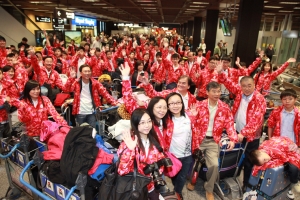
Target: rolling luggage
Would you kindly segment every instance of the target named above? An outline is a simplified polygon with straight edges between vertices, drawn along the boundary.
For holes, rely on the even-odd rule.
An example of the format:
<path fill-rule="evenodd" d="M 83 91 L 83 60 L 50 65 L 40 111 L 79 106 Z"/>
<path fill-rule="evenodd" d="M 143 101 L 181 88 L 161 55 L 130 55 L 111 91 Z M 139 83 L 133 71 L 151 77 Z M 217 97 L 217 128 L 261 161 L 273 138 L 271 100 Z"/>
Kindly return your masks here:
<path fill-rule="evenodd" d="M 263 199 L 270 200 L 277 200 L 286 199 L 286 196 L 290 186 L 290 181 L 287 173 L 284 168 L 286 168 L 283 166 L 278 166 L 280 167 L 272 168 L 268 169 L 264 171 L 260 171 L 257 176 L 251 176 L 249 180 L 249 184 L 245 193 L 250 195 L 244 195 L 244 200 L 250 199 L 254 196 L 257 196 L 257 200 L 265 200 Z M 256 195 L 255 193 L 256 190 Z"/>

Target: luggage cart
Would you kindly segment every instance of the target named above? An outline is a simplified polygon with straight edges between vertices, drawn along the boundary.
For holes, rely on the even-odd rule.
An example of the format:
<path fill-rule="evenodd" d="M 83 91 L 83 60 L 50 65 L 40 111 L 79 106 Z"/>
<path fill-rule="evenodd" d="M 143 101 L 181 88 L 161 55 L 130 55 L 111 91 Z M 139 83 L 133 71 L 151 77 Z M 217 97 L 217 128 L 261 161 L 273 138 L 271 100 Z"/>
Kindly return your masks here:
<path fill-rule="evenodd" d="M 6 150 L 6 154 L 0 154 L 0 158 L 4 159 L 5 163 L 5 167 L 7 175 L 9 186 L 5 196 L 10 199 L 14 199 L 19 197 L 22 195 L 26 195 L 31 199 L 38 200 L 38 197 L 29 190 L 22 185 L 19 180 L 19 175 L 24 166 L 27 164 L 30 158 L 30 154 L 36 151 L 42 151 L 46 150 L 46 145 L 40 142 L 37 138 L 33 138 L 34 142 L 37 144 L 37 148 L 30 151 L 28 149 L 30 142 L 29 138 L 26 134 L 22 133 L 21 137 L 19 142 L 13 146 L 9 144 L 8 138 L 3 138 L 1 141 L 1 146 Z M 36 166 L 34 166 L 26 171 L 26 177 L 24 173 L 24 175 L 30 184 L 34 187 L 36 187 L 36 184 L 33 171 L 34 171 Z M 23 148 L 24 152 L 19 150 L 18 148 Z M 14 130 L 14 125 L 12 129 Z"/>
<path fill-rule="evenodd" d="M 121 119 L 118 114 L 117 110 L 119 106 L 106 107 L 102 106 L 97 108 L 95 113 L 96 119 L 98 123 L 98 128 L 96 128 L 96 129 L 101 137 L 102 136 L 104 140 L 112 139 L 108 135 L 107 127 L 108 129 L 108 127 L 113 125 L 118 121 Z M 101 110 L 99 109 L 104 108 Z"/>

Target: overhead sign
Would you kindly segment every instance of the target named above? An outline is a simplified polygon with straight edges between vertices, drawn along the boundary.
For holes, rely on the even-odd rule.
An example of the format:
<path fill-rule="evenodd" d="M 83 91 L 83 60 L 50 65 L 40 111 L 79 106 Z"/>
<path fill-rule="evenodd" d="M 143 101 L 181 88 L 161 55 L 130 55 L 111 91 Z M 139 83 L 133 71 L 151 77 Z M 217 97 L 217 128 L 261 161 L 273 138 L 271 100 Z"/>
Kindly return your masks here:
<path fill-rule="evenodd" d="M 65 18 L 53 18 L 52 21 L 54 24 L 59 25 L 65 25 L 69 24 L 69 20 Z"/>
<path fill-rule="evenodd" d="M 95 19 L 83 17 L 75 16 L 75 17 L 72 21 L 72 25 L 85 26 L 97 26 L 97 20 Z"/>
<path fill-rule="evenodd" d="M 57 18 L 66 18 L 66 11 L 62 10 L 54 9 L 54 17 Z"/>
<path fill-rule="evenodd" d="M 53 25 L 53 29 L 64 29 L 64 25 Z"/>
<path fill-rule="evenodd" d="M 40 22 L 51 23 L 51 17 L 36 16 L 35 15 L 35 20 L 36 22 Z"/>
<path fill-rule="evenodd" d="M 75 14 L 70 12 L 66 12 L 66 18 L 73 19 L 75 18 Z"/>

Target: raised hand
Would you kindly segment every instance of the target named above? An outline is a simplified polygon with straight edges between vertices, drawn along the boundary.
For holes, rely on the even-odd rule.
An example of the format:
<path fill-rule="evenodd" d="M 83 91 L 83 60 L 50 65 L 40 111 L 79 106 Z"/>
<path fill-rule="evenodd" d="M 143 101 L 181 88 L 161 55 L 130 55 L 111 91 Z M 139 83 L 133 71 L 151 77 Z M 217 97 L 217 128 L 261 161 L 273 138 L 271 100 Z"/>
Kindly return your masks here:
<path fill-rule="evenodd" d="M 72 78 L 76 78 L 76 74 L 77 75 L 75 70 L 74 67 L 71 67 L 70 70 L 70 77 Z"/>
<path fill-rule="evenodd" d="M 197 107 L 196 109 L 196 104 L 192 104 L 190 108 L 190 111 L 193 116 L 197 116 L 198 112 Z"/>
<path fill-rule="evenodd" d="M 219 74 L 222 73 L 223 69 L 223 60 L 221 61 L 219 61 L 216 66 L 216 70 Z"/>
<path fill-rule="evenodd" d="M 126 52 L 123 48 L 122 52 L 122 56 L 125 57 L 126 57 Z"/>
<path fill-rule="evenodd" d="M 229 143 L 227 145 L 227 151 L 229 151 L 233 149 L 235 145 L 235 143 L 231 141 L 229 141 Z"/>
<path fill-rule="evenodd" d="M 131 134 L 129 130 L 124 130 L 122 136 L 123 136 L 123 140 L 128 148 L 128 149 L 133 150 L 134 150 L 137 145 L 137 138 L 136 134 L 134 140 L 132 140 Z"/>
<path fill-rule="evenodd" d="M 124 62 L 124 66 L 122 63 L 119 68 L 119 69 L 123 77 L 124 76 L 129 76 L 130 72 L 130 68 L 128 64 L 128 62 Z"/>
<path fill-rule="evenodd" d="M 294 58 L 290 58 L 286 61 L 292 63 L 296 61 L 296 59 Z"/>
<path fill-rule="evenodd" d="M 240 58 L 238 56 L 235 63 L 238 67 L 240 64 Z"/>
<path fill-rule="evenodd" d="M 163 45 L 166 49 L 169 45 L 168 42 L 164 42 Z"/>
<path fill-rule="evenodd" d="M 90 51 L 90 55 L 93 56 L 95 53 L 95 49 L 91 49 Z"/>

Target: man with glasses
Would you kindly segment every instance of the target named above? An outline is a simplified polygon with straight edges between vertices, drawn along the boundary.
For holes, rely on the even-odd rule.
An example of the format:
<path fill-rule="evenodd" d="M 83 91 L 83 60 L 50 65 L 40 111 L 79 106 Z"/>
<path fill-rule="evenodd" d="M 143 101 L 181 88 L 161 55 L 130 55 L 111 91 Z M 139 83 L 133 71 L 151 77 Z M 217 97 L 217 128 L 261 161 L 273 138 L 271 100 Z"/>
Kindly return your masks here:
<path fill-rule="evenodd" d="M 95 80 L 91 78 L 92 73 L 90 65 L 83 65 L 79 66 L 80 78 L 75 80 L 76 76 L 76 71 L 74 70 L 70 72 L 70 77 L 66 83 L 64 91 L 67 92 L 74 92 L 73 110 L 71 114 L 76 115 L 76 120 L 79 125 L 86 122 L 93 127 L 96 128 L 96 120 L 94 112 L 97 107 L 101 106 L 100 96 L 108 101 L 107 102 L 113 105 L 117 105 L 117 101 L 112 97 L 102 85 L 102 84 Z"/>
<path fill-rule="evenodd" d="M 198 86 L 198 91 L 197 100 L 200 101 L 207 99 L 206 87 L 208 83 L 212 81 L 216 81 L 216 83 L 218 79 L 218 75 L 216 71 L 215 70 L 218 59 L 215 57 L 213 56 L 209 58 L 208 67 L 203 70 L 202 71 L 199 76 L 195 84 Z"/>
<path fill-rule="evenodd" d="M 224 84 L 227 89 L 232 93 L 236 95 L 232 110 L 233 115 L 236 123 L 236 130 L 238 133 L 238 141 L 244 143 L 249 142 L 245 151 L 245 158 L 243 162 L 244 168 L 244 178 L 243 182 L 244 186 L 243 189 L 247 186 L 251 173 L 253 165 L 248 158 L 249 153 L 254 150 L 258 149 L 259 145 L 259 139 L 261 135 L 263 122 L 264 122 L 264 115 L 266 111 L 266 103 L 264 98 L 259 92 L 255 90 L 255 86 L 253 78 L 249 76 L 244 76 L 240 81 L 240 85 L 236 84 L 230 79 L 227 76 L 223 71 L 223 60 L 217 64 L 216 70 L 218 73 L 218 78 L 220 83 Z"/>

